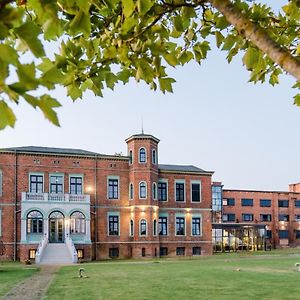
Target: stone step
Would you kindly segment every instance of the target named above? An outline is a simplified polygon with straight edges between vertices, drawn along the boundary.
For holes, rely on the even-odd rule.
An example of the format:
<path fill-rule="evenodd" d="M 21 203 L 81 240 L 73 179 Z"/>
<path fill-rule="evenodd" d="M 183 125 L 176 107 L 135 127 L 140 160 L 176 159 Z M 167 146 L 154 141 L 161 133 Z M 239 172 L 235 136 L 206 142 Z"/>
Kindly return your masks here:
<path fill-rule="evenodd" d="M 47 244 L 46 248 L 44 249 L 40 263 L 40 264 L 44 265 L 45 264 L 72 264 L 72 259 L 66 244 L 62 243 L 57 244 L 51 243 L 52 244 Z"/>

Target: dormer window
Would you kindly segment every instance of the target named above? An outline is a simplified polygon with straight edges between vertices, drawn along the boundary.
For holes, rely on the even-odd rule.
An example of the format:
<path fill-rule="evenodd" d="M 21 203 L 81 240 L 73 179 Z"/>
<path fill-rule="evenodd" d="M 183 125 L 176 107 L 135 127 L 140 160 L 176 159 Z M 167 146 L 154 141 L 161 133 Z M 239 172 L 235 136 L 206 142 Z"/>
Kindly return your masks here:
<path fill-rule="evenodd" d="M 154 148 L 152 151 L 152 164 L 157 164 L 157 156 L 156 151 Z"/>
<path fill-rule="evenodd" d="M 140 148 L 139 153 L 139 163 L 146 163 L 146 152 L 145 148 Z"/>

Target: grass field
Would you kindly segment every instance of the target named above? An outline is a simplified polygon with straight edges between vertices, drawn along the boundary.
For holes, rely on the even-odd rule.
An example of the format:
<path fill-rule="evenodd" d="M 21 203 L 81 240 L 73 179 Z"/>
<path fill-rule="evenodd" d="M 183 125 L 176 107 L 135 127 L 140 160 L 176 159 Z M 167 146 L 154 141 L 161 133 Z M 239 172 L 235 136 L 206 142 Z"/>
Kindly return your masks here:
<path fill-rule="evenodd" d="M 152 299 L 156 300 L 163 299 L 272 299 L 300 299 L 300 272 L 296 272 L 294 266 L 296 262 L 300 262 L 300 253 L 296 254 L 291 251 L 286 252 L 270 252 L 260 252 L 266 255 L 226 254 L 187 260 L 176 260 L 164 259 L 157 261 L 117 261 L 85 264 L 78 266 L 70 266 L 61 268 L 55 277 L 46 295 L 46 300 L 65 299 L 110 299 Z M 87 278 L 81 279 L 77 277 L 78 267 L 85 267 Z"/>
<path fill-rule="evenodd" d="M 25 266 L 19 263 L 10 263 L 4 262 L 6 263 L 0 263 L 0 298 L 4 295 L 15 285 L 22 280 L 34 274 L 39 269 L 34 266 Z"/>

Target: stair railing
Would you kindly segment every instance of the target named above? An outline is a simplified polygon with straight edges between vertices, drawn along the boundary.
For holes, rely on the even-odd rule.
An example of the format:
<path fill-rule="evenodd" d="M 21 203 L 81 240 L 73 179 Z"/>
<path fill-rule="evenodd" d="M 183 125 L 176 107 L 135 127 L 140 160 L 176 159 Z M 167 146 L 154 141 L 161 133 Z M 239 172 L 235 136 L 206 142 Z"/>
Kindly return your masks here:
<path fill-rule="evenodd" d="M 45 233 L 39 244 L 36 252 L 35 261 L 36 264 L 39 264 L 41 260 L 43 253 L 44 250 L 48 243 L 48 241 L 47 234 Z"/>
<path fill-rule="evenodd" d="M 69 235 L 70 234 L 67 234 L 65 239 L 67 247 L 71 255 L 72 261 L 73 263 L 77 263 L 78 261 L 78 257 L 76 249 L 74 245 L 73 241 Z"/>

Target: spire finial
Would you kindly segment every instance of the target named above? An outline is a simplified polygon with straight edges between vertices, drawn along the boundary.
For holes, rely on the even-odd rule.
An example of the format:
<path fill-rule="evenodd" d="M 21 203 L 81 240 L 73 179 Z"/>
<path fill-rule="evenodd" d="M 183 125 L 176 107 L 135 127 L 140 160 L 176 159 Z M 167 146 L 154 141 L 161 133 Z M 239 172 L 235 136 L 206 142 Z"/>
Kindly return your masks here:
<path fill-rule="evenodd" d="M 143 118 L 142 116 L 141 123 L 142 129 L 141 127 L 142 131 L 142 134 L 144 134 L 143 122 Z"/>

